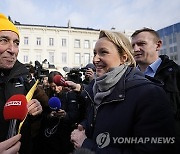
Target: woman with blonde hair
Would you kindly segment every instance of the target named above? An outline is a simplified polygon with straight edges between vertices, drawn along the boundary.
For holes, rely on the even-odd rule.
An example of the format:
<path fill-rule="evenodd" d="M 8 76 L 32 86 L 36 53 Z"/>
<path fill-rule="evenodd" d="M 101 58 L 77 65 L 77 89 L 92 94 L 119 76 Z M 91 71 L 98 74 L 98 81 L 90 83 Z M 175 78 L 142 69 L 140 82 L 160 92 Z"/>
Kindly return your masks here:
<path fill-rule="evenodd" d="M 96 78 L 88 86 L 83 88 L 82 85 L 67 81 L 70 88 L 76 91 L 80 91 L 85 100 L 84 100 L 88 105 L 86 118 L 71 134 L 71 140 L 74 144 L 74 148 L 87 148 L 98 153 L 107 154 L 105 153 L 116 154 L 129 154 L 131 153 L 146 154 L 144 153 L 153 154 L 157 153 L 162 154 L 170 152 L 172 144 L 164 144 L 152 143 L 152 139 L 156 138 L 159 139 L 170 138 L 171 143 L 175 142 L 172 137 L 174 133 L 173 124 L 173 119 L 168 100 L 165 93 L 162 88 L 156 85 L 152 82 L 146 79 L 135 67 L 135 61 L 132 55 L 132 48 L 130 42 L 122 33 L 102 30 L 99 35 L 99 39 L 95 44 L 93 62 L 96 69 Z"/>

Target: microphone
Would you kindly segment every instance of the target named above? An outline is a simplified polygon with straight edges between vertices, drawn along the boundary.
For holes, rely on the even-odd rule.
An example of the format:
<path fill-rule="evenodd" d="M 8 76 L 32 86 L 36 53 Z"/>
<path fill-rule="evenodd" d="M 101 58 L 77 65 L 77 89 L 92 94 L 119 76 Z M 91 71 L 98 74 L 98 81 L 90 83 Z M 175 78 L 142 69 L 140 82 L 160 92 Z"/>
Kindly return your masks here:
<path fill-rule="evenodd" d="M 27 101 L 25 96 L 21 94 L 16 94 L 18 95 L 14 95 L 9 98 L 5 104 L 3 112 L 4 119 L 6 120 L 10 120 L 8 133 L 7 138 L 8 139 L 16 135 L 17 133 L 17 131 L 19 123 L 16 122 L 19 121 L 23 121 L 26 116 L 28 112 L 27 105 Z"/>
<path fill-rule="evenodd" d="M 96 70 L 95 65 L 91 63 L 88 64 L 84 67 L 80 69 L 85 69 L 88 70 L 86 69 L 91 68 L 95 73 Z"/>
<path fill-rule="evenodd" d="M 49 107 L 53 110 L 55 111 L 51 111 L 51 113 L 47 115 L 47 118 L 51 120 L 51 118 L 57 118 L 58 116 L 56 114 L 61 107 L 61 102 L 59 98 L 57 97 L 51 97 L 48 102 Z M 58 118 L 58 120 L 56 124 L 52 127 L 48 128 L 46 128 L 44 132 L 46 137 L 49 137 L 57 131 L 57 128 L 60 122 L 60 118 Z"/>
<path fill-rule="evenodd" d="M 66 83 L 64 78 L 60 75 L 55 75 L 53 79 L 53 81 L 57 86 L 61 86 L 68 87 L 68 84 Z"/>
<path fill-rule="evenodd" d="M 61 107 L 61 102 L 59 98 L 57 97 L 51 97 L 48 102 L 49 107 L 53 110 L 58 111 Z"/>
<path fill-rule="evenodd" d="M 66 72 L 70 72 L 71 70 L 71 68 L 67 67 L 63 67 L 63 70 Z"/>

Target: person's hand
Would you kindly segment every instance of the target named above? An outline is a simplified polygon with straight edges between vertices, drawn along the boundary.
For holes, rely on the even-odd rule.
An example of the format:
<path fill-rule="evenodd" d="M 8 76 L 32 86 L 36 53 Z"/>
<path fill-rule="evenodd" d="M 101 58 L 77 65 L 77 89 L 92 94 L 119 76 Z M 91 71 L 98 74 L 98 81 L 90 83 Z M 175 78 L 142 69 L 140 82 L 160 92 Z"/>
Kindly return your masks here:
<path fill-rule="evenodd" d="M 85 73 L 85 77 L 89 79 L 89 81 L 92 81 L 94 78 L 94 73 L 93 69 L 89 68 L 88 68 Z"/>
<path fill-rule="evenodd" d="M 77 128 L 79 131 L 83 131 L 84 129 L 82 125 L 80 124 L 78 124 Z"/>
<path fill-rule="evenodd" d="M 66 81 L 66 82 L 68 86 L 69 87 L 65 87 L 67 90 L 80 91 L 81 87 L 81 85 L 76 83 L 72 81 Z"/>
<path fill-rule="evenodd" d="M 19 140 L 20 140 L 21 136 L 21 134 L 19 134 L 2 142 L 0 142 L 0 154 L 17 154 L 18 150 L 19 151 L 21 144 Z"/>
<path fill-rule="evenodd" d="M 87 137 L 85 134 L 85 131 L 83 127 L 81 126 L 83 125 L 78 125 L 78 128 L 73 131 L 72 130 L 71 137 L 71 141 L 74 145 L 75 150 L 76 149 L 81 147 L 84 141 Z"/>
<path fill-rule="evenodd" d="M 54 111 L 51 112 L 51 116 L 56 117 L 64 118 L 66 115 L 66 114 L 65 110 L 59 109 L 58 112 Z"/>
<path fill-rule="evenodd" d="M 41 114 L 42 111 L 42 107 L 40 103 L 37 99 L 33 99 L 29 101 L 28 104 L 28 114 L 35 116 L 36 115 Z"/>

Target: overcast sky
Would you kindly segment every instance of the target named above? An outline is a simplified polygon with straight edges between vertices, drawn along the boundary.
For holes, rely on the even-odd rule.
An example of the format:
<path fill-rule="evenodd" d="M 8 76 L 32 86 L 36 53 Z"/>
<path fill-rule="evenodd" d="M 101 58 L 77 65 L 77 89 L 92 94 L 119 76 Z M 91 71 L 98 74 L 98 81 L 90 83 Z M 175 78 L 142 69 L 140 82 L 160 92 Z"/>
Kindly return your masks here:
<path fill-rule="evenodd" d="M 120 31 L 129 30 L 135 30 L 144 27 L 148 27 L 157 30 L 179 22 L 180 22 L 180 0 L 0 0 L 0 12 L 6 14 L 4 15 L 10 16 L 13 21 L 15 20 L 23 24 L 47 25 L 52 26 L 67 26 L 68 20 L 70 20 L 73 27 L 91 28 L 98 29 L 110 29 L 113 27 Z"/>

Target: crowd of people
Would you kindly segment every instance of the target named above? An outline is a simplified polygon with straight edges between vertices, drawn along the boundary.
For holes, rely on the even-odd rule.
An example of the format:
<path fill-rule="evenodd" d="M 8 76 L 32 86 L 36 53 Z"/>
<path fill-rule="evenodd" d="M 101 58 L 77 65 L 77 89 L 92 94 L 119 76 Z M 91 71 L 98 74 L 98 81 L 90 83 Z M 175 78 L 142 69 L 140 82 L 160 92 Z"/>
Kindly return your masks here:
<path fill-rule="evenodd" d="M 2 14 L 0 14 L 0 154 L 37 154 L 41 153 L 48 154 L 89 154 L 104 154 L 108 153 L 113 154 L 171 154 L 176 154 L 180 152 L 180 80 L 180 66 L 173 61 L 169 59 L 167 55 L 158 55 L 163 43 L 155 30 L 147 28 L 136 30 L 131 37 L 131 41 L 122 33 L 114 31 L 101 30 L 93 51 L 94 56 L 92 65 L 87 67 L 84 75 L 85 79 L 81 83 L 71 80 L 72 76 L 65 81 L 67 86 L 57 85 L 53 80 L 56 75 L 64 76 L 58 71 L 51 71 L 37 86 L 32 98 L 28 103 L 27 108 L 28 112 L 20 133 L 10 138 L 7 138 L 10 121 L 4 119 L 3 113 L 4 105 L 11 96 L 18 94 L 26 95 L 35 83 L 37 79 L 33 77 L 33 73 L 23 64 L 17 60 L 20 39 L 18 28 Z M 49 107 L 49 100 L 54 97 L 57 98 L 61 104 L 59 109 L 53 109 Z"/>

